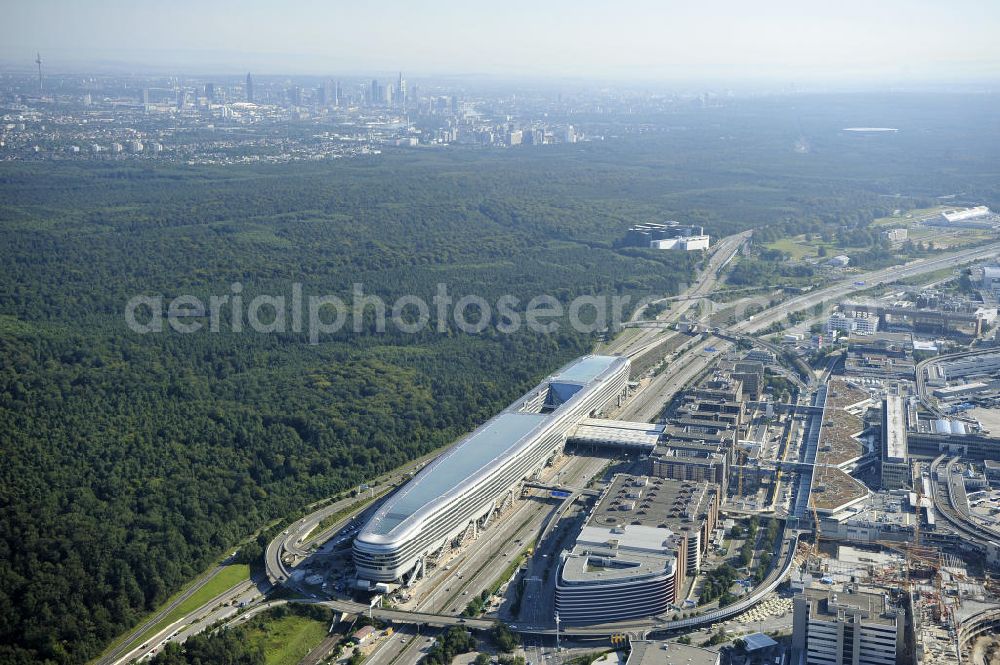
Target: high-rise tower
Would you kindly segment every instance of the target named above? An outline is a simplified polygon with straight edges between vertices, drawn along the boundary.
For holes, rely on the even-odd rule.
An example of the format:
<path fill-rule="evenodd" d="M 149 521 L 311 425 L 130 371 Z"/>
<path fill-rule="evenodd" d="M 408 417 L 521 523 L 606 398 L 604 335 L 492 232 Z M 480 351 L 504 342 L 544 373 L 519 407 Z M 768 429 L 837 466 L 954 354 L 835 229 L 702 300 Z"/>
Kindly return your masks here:
<path fill-rule="evenodd" d="M 255 99 L 254 94 L 254 86 L 252 78 L 249 72 L 246 77 L 246 101 L 250 103 L 254 103 Z"/>

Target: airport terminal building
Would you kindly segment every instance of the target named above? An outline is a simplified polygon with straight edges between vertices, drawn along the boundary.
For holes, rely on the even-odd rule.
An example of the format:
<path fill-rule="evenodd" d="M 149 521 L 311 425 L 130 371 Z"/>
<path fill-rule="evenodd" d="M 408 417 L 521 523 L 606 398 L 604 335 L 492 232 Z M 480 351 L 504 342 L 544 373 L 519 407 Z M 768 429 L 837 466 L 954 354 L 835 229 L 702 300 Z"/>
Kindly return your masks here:
<path fill-rule="evenodd" d="M 485 522 L 499 506 L 513 497 L 521 480 L 528 478 L 562 447 L 569 433 L 583 420 L 599 412 L 609 404 L 618 404 L 626 394 L 630 362 L 625 357 L 588 355 L 571 362 L 459 442 L 421 470 L 408 484 L 388 498 L 357 536 L 352 546 L 359 587 L 373 589 L 381 584 L 412 580 L 422 569 L 426 558 L 445 548 L 455 538 Z"/>

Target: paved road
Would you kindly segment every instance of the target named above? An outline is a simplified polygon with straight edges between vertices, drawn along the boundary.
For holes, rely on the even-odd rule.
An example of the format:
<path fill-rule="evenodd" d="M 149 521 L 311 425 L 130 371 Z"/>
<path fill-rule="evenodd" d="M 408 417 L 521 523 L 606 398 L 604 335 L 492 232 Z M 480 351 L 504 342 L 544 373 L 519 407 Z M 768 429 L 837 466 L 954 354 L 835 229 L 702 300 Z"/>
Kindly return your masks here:
<path fill-rule="evenodd" d="M 732 327 L 735 331 L 751 333 L 760 331 L 777 321 L 784 319 L 788 314 L 810 308 L 825 301 L 840 299 L 852 293 L 874 287 L 882 283 L 909 277 L 936 270 L 994 256 L 1000 249 L 1000 241 L 974 249 L 948 253 L 937 257 L 914 260 L 902 266 L 896 266 L 851 276 L 829 287 L 816 290 L 804 295 L 795 297 L 777 305 L 754 317 L 754 321 L 744 321 Z M 855 282 L 865 282 L 861 286 Z"/>
<path fill-rule="evenodd" d="M 96 665 L 110 665 L 118 660 L 122 654 L 127 652 L 136 640 L 147 630 L 161 621 L 178 606 L 185 601 L 222 571 L 224 566 L 220 564 L 199 579 L 188 589 L 174 600 L 162 607 L 140 625 L 119 645 L 95 661 Z"/>
<path fill-rule="evenodd" d="M 853 292 L 871 287 L 883 282 L 915 275 L 992 256 L 1000 249 L 1000 243 L 994 243 L 980 248 L 949 253 L 943 256 L 913 261 L 904 266 L 898 266 L 854 276 L 834 285 L 784 302 L 749 321 L 739 323 L 732 328 L 740 332 L 752 333 L 763 329 L 793 312 L 809 308 L 820 302 L 841 298 Z M 694 351 L 700 358 L 675 369 L 676 376 L 655 382 L 656 388 L 623 412 L 623 417 L 653 417 L 663 405 L 662 399 L 676 391 L 690 378 L 706 367 L 714 355 L 706 351 L 705 345 L 699 345 Z M 281 582 L 288 578 L 288 568 L 281 559 L 281 551 L 302 552 L 314 538 L 305 539 L 322 519 L 351 503 L 348 499 L 309 515 L 295 530 L 283 535 L 295 537 L 278 539 L 278 546 L 270 547 L 267 562 L 268 573 L 273 581 Z M 200 631 L 204 625 L 236 613 L 232 605 L 214 606 L 208 604 L 164 631 L 156 640 L 173 630 L 175 639 Z M 432 613 L 410 613 L 379 610 L 387 618 L 426 620 L 429 624 L 443 622 L 478 624 L 476 620 L 461 620 Z M 711 260 L 707 269 L 692 288 L 698 293 L 707 293 L 714 284 L 722 257 L 740 247 L 731 248 L 726 244 L 725 253 L 717 250 L 712 258 L 720 257 L 718 265 Z M 628 343 L 628 352 L 638 355 L 660 342 L 654 338 L 660 331 L 651 330 L 640 334 L 638 343 L 634 335 Z M 241 585 L 226 592 L 238 603 L 257 594 L 256 589 Z M 149 619 L 145 625 L 161 619 L 183 599 L 179 599 Z M 123 645 L 100 661 L 102 665 L 109 663 L 130 644 L 127 640 Z M 680 304 L 670 314 L 677 317 L 688 307 Z M 722 353 L 722 344 L 715 344 L 717 353 Z M 144 630 L 140 628 L 132 633 L 135 638 Z M 616 351 L 613 342 L 605 352 Z M 196 587 L 187 591 L 185 597 L 196 591 Z M 380 490 L 391 483 L 378 485 Z M 865 285 L 856 285 L 857 281 L 864 281 Z M 130 652 L 127 656 L 143 655 Z M 599 635 L 605 629 L 595 629 Z M 694 300 L 679 301 L 688 304 Z"/>
<path fill-rule="evenodd" d="M 675 359 L 667 369 L 656 376 L 627 402 L 617 415 L 619 419 L 643 422 L 651 422 L 655 421 L 668 401 L 691 380 L 703 371 L 721 355 L 731 348 L 731 343 L 711 337 L 694 346 L 688 351 Z"/>
<path fill-rule="evenodd" d="M 415 615 L 433 616 L 432 625 L 442 625 L 442 618 L 447 616 L 447 625 L 463 625 L 467 627 L 491 627 L 494 619 L 463 619 L 457 616 L 463 611 L 470 600 L 492 585 L 508 563 L 532 541 L 544 524 L 548 515 L 561 507 L 559 503 L 530 499 L 502 518 L 501 522 L 490 527 L 475 541 L 466 545 L 460 555 L 448 562 L 450 571 L 439 569 L 417 586 L 416 591 L 424 593 L 415 603 Z M 394 661 L 402 665 L 416 662 L 426 646 L 426 638 L 413 639 L 412 635 L 394 635 L 386 640 L 374 655 L 371 665 L 386 665 Z M 582 484 L 601 470 L 608 460 L 598 457 L 574 456 L 565 459 L 559 474 L 565 483 L 572 485 Z"/>
<path fill-rule="evenodd" d="M 241 605 L 247 605 L 263 598 L 262 594 L 253 581 L 245 581 L 217 596 L 196 611 L 172 623 L 148 639 L 144 644 L 127 651 L 111 662 L 116 664 L 125 663 L 142 658 L 148 655 L 158 653 L 163 645 L 169 641 L 182 642 L 191 636 L 199 633 L 216 622 L 234 617 L 238 612 Z"/>
<path fill-rule="evenodd" d="M 973 517 L 969 509 L 968 502 L 964 495 L 964 481 L 960 473 L 955 473 L 953 469 L 960 459 L 957 457 L 946 460 L 946 456 L 942 455 L 933 461 L 931 466 L 932 480 L 932 499 L 937 510 L 945 519 L 953 529 L 970 541 L 988 550 L 991 542 L 1000 542 L 1000 533 L 994 528 Z M 933 480 L 935 474 L 937 479 Z"/>
<path fill-rule="evenodd" d="M 656 320 L 665 324 L 676 323 L 700 297 L 709 294 L 717 284 L 722 270 L 752 235 L 752 230 L 726 237 L 719 241 L 714 251 L 693 284 L 679 296 L 686 299 L 665 298 L 655 302 L 673 302 L 672 309 L 658 316 Z M 667 336 L 660 329 L 642 329 L 639 333 L 627 336 L 620 336 L 601 349 L 602 353 L 617 354 L 635 358 L 664 342 Z M 644 309 L 635 310 L 630 320 L 638 321 Z"/>

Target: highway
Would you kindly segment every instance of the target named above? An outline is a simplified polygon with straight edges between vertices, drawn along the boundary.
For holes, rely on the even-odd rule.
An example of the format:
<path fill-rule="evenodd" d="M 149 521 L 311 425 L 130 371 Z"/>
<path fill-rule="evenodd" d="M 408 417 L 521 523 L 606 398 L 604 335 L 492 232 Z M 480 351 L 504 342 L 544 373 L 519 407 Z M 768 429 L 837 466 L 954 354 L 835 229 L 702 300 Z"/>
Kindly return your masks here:
<path fill-rule="evenodd" d="M 160 608 L 152 615 L 146 619 L 116 647 L 94 661 L 96 665 L 110 665 L 118 660 L 141 635 L 147 630 L 161 621 L 171 612 L 190 597 L 222 571 L 224 565 L 220 564 L 201 577 L 185 591 L 172 601 Z"/>
<path fill-rule="evenodd" d="M 987 552 L 992 544 L 1000 543 L 1000 531 L 992 527 L 977 521 L 970 513 L 967 501 L 964 497 L 964 481 L 961 475 L 953 472 L 953 466 L 960 461 L 958 457 L 950 458 L 942 469 L 941 464 L 948 458 L 942 454 L 931 463 L 931 481 L 933 503 L 938 513 L 942 515 L 952 528 L 961 535 Z M 956 500 L 956 494 L 963 497 L 961 501 Z M 962 483 L 962 487 L 958 488 L 958 483 Z"/>
<path fill-rule="evenodd" d="M 620 632 L 642 635 L 652 632 L 663 633 L 685 628 L 701 626 L 730 618 L 744 612 L 777 588 L 791 568 L 798 541 L 798 532 L 791 531 L 783 538 L 777 562 L 770 573 L 750 594 L 729 606 L 699 616 L 673 621 L 664 620 L 658 617 L 596 626 L 572 626 L 560 628 L 560 635 L 571 637 L 601 637 Z M 375 608 L 372 612 L 373 616 L 398 623 L 418 623 L 422 625 L 442 626 L 459 625 L 476 629 L 489 629 L 495 621 L 489 619 L 470 619 L 432 612 L 408 612 Z M 550 623 L 539 625 L 519 622 L 511 625 L 512 629 L 521 634 L 555 636 L 555 627 Z M 340 611 L 356 613 L 368 611 L 368 606 L 348 601 L 306 601 L 293 602 L 316 602 Z"/>
<path fill-rule="evenodd" d="M 666 370 L 659 373 L 643 388 L 634 395 L 623 407 L 617 415 L 618 419 L 642 422 L 655 422 L 667 402 L 690 381 L 706 369 L 722 354 L 729 350 L 732 345 L 726 341 L 710 337 L 697 344 L 685 353 L 673 360 Z"/>
<path fill-rule="evenodd" d="M 463 619 L 458 616 L 472 599 L 491 586 L 511 560 L 533 541 L 552 513 L 560 510 L 563 504 L 529 498 L 504 516 L 500 522 L 490 527 L 476 540 L 465 545 L 459 555 L 448 561 L 449 570 L 438 569 L 427 579 L 421 581 L 416 590 L 422 596 L 414 602 L 415 607 L 410 611 L 415 619 L 397 619 L 409 623 L 419 622 L 434 625 L 464 625 L 468 627 L 491 627 L 495 619 Z M 415 661 L 416 651 L 426 646 L 426 641 L 402 633 L 389 638 L 379 648 L 370 665 L 387 665 L 397 659 L 403 663 Z M 607 460 L 601 457 L 573 456 L 562 459 L 562 469 L 550 469 L 550 475 L 557 475 L 568 485 L 574 486 L 585 483 L 605 466 Z M 375 615 L 382 616 L 379 610 L 374 610 Z"/>
<path fill-rule="evenodd" d="M 902 266 L 895 266 L 851 276 L 831 286 L 789 299 L 755 316 L 753 321 L 743 321 L 732 327 L 734 331 L 751 333 L 758 332 L 785 318 L 788 314 L 813 307 L 817 304 L 830 300 L 838 300 L 852 293 L 874 287 L 880 284 L 973 261 L 993 257 L 1000 249 L 1000 241 L 972 249 L 944 254 L 936 257 L 914 260 Z"/>
<path fill-rule="evenodd" d="M 753 321 L 743 321 L 730 328 L 734 332 L 753 334 L 784 318 L 790 313 L 810 308 L 823 301 L 837 299 L 878 284 L 992 256 L 1000 249 L 1000 243 L 993 243 L 980 248 L 965 250 L 854 276 L 834 285 L 792 298 L 756 316 Z M 158 648 L 168 639 L 179 641 L 216 621 L 228 618 L 236 613 L 238 604 L 260 602 L 260 591 L 250 582 L 245 582 L 230 589 L 189 615 L 179 620 L 149 641 L 146 649 L 128 649 L 145 628 L 137 628 L 123 644 L 97 662 L 106 665 L 140 657 Z M 677 359 L 668 371 L 661 373 L 623 408 L 619 416 L 623 418 L 648 421 L 656 417 L 666 401 L 730 347 L 730 342 L 704 340 Z M 270 581 L 279 584 L 287 580 L 292 571 L 282 558 L 287 554 L 299 557 L 308 555 L 314 545 L 349 523 L 351 514 L 317 534 L 311 534 L 323 520 L 355 503 L 359 499 L 344 499 L 321 509 L 300 520 L 268 545 L 266 556 L 266 569 Z M 664 622 L 654 619 L 606 627 L 573 628 L 562 632 L 568 635 L 605 635 L 614 630 L 672 630 L 714 622 L 739 613 L 763 597 L 770 581 L 737 603 L 723 610 L 678 622 Z M 714 286 L 721 270 L 749 237 L 748 233 L 723 239 L 705 269 L 688 293 L 693 296 L 707 294 Z M 436 625 L 462 624 L 471 627 L 489 627 L 490 621 L 463 619 L 433 610 L 412 612 L 378 609 L 374 612 L 383 618 Z M 637 356 L 661 343 L 660 330 L 654 328 L 632 335 L 619 346 L 612 342 L 603 352 L 617 352 Z M 438 452 L 406 466 L 375 485 L 376 495 L 389 490 L 397 483 L 408 479 L 408 473 Z M 144 627 L 158 621 L 215 574 L 214 569 L 195 587 L 147 620 Z M 683 300 L 661 320 L 666 323 L 677 318 L 695 301 Z M 519 626 L 519 631 L 540 634 L 552 634 L 552 626 L 532 625 Z M 352 611 L 360 609 L 346 601 L 323 601 L 331 606 Z M 478 574 L 466 584 L 472 586 L 487 585 L 485 577 Z M 954 518 L 954 508 L 949 505 L 947 510 L 938 509 L 950 521 Z M 438 606 L 444 598 L 442 592 L 429 603 Z M 769 579 L 782 572 L 782 568 L 774 570 Z M 976 530 L 977 539 L 983 539 L 982 531 Z M 457 599 L 452 594 L 446 605 Z M 544 513 L 539 512 L 539 527 Z M 786 547 L 793 539 L 785 538 Z"/>
<path fill-rule="evenodd" d="M 746 231 L 720 240 L 695 281 L 679 296 L 660 299 L 649 303 L 674 302 L 672 308 L 656 317 L 656 321 L 668 324 L 676 323 L 686 311 L 701 297 L 708 295 L 715 287 L 722 271 L 752 235 L 752 231 Z M 649 328 L 632 335 L 621 336 L 600 349 L 601 353 L 624 355 L 631 358 L 637 357 L 664 342 L 668 335 L 663 335 L 661 329 Z M 633 323 L 639 320 L 645 309 L 644 307 L 636 310 L 630 319 Z"/>

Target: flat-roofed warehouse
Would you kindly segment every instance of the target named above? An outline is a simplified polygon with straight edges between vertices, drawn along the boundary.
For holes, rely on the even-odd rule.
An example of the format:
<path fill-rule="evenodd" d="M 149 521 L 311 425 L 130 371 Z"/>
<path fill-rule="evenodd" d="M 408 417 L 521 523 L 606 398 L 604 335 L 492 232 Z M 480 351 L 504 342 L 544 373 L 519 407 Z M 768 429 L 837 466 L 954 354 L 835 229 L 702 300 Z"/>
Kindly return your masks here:
<path fill-rule="evenodd" d="M 537 470 L 563 446 L 570 431 L 583 420 L 600 412 L 608 403 L 619 405 L 625 394 L 630 364 L 625 357 L 592 355 L 579 358 L 551 376 L 427 465 L 406 485 L 387 499 L 360 531 L 352 546 L 359 588 L 374 589 L 396 581 L 412 582 L 422 570 L 426 559 L 439 552 L 467 530 L 481 527 L 500 506 L 511 500 L 519 483 Z"/>

